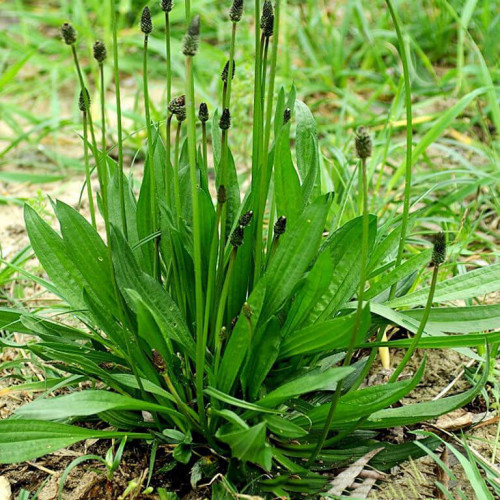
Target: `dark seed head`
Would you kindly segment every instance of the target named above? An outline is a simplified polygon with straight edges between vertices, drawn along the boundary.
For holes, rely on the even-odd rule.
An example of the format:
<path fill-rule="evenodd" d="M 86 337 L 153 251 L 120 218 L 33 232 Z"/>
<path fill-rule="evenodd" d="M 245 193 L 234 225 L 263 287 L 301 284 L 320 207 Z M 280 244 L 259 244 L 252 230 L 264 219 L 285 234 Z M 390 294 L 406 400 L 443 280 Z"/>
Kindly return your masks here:
<path fill-rule="evenodd" d="M 96 41 L 93 46 L 93 53 L 94 57 L 99 64 L 100 62 L 100 64 L 104 62 L 107 56 L 107 51 L 105 46 L 103 42 L 99 41 Z"/>
<path fill-rule="evenodd" d="M 203 103 L 200 103 L 198 117 L 201 122 L 207 122 L 209 118 L 209 114 L 207 105 L 205 102 L 201 102 Z"/>
<path fill-rule="evenodd" d="M 248 319 L 250 319 L 253 314 L 253 312 L 252 308 L 248 302 L 245 302 L 242 307 L 242 312 L 244 316 Z"/>
<path fill-rule="evenodd" d="M 434 266 L 438 266 L 445 262 L 446 256 L 446 241 L 444 233 L 440 232 L 440 233 L 436 234 L 434 238 L 434 242 L 433 251 L 432 255 L 431 262 Z"/>
<path fill-rule="evenodd" d="M 184 107 L 182 108 L 180 108 L 175 115 L 177 119 L 178 122 L 181 122 L 185 120 L 186 118 L 186 108 Z"/>
<path fill-rule="evenodd" d="M 268 38 L 273 35 L 274 25 L 274 13 L 272 4 L 270 0 L 265 0 L 263 5 L 262 14 L 260 22 L 260 26 L 265 37 Z"/>
<path fill-rule="evenodd" d="M 286 108 L 284 111 L 283 118 L 283 123 L 284 125 L 288 123 L 290 121 L 291 117 L 291 112 L 290 108 Z"/>
<path fill-rule="evenodd" d="M 227 200 L 227 195 L 225 186 L 221 184 L 218 189 L 217 194 L 217 200 L 219 204 L 224 204 Z"/>
<path fill-rule="evenodd" d="M 80 91 L 79 100 L 79 107 L 80 111 L 85 112 L 89 111 L 90 103 L 90 96 L 88 91 L 85 87 L 85 98 L 82 91 Z"/>
<path fill-rule="evenodd" d="M 185 95 L 181 95 L 171 100 L 168 106 L 168 110 L 172 113 L 177 115 L 177 114 L 183 110 L 185 110 Z"/>
<path fill-rule="evenodd" d="M 220 129 L 225 130 L 229 129 L 231 125 L 231 121 L 230 112 L 228 108 L 225 108 L 222 114 L 220 119 L 219 124 Z"/>
<path fill-rule="evenodd" d="M 237 226 L 230 236 L 230 242 L 233 247 L 236 248 L 240 247 L 242 245 L 244 236 L 244 228 L 241 226 Z"/>
<path fill-rule="evenodd" d="M 264 35 L 266 38 L 270 38 L 273 34 L 274 30 L 274 15 L 273 15 L 269 17 L 263 30 Z"/>
<path fill-rule="evenodd" d="M 183 40 L 183 54 L 187 56 L 195 56 L 198 48 L 199 43 L 200 29 L 200 15 L 195 15 L 191 20 L 190 24 L 186 33 Z"/>
<path fill-rule="evenodd" d="M 225 65 L 221 74 L 221 77 L 222 81 L 226 83 L 228 79 L 229 66 L 229 62 L 228 60 L 225 64 Z M 235 71 L 235 62 L 233 58 L 232 71 L 232 75 L 231 79 L 234 79 Z"/>
<path fill-rule="evenodd" d="M 274 225 L 274 234 L 275 238 L 278 238 L 285 232 L 286 228 L 287 221 L 285 216 L 280 216 Z"/>
<path fill-rule="evenodd" d="M 76 41 L 76 32 L 72 25 L 68 23 L 64 23 L 61 27 L 61 35 L 64 41 L 67 45 L 73 45 Z"/>
<path fill-rule="evenodd" d="M 243 12 L 244 3 L 243 0 L 233 0 L 233 3 L 230 9 L 229 13 L 229 17 L 232 22 L 235 23 L 239 22 L 241 19 Z"/>
<path fill-rule="evenodd" d="M 355 145 L 357 154 L 360 159 L 366 159 L 371 156 L 372 152 L 372 141 L 370 136 L 365 127 L 359 127 L 355 137 Z"/>
<path fill-rule="evenodd" d="M 163 358 L 158 352 L 155 348 L 152 351 L 152 361 L 155 368 L 159 373 L 163 373 L 166 369 L 166 364 Z"/>
<path fill-rule="evenodd" d="M 219 339 L 222 341 L 226 340 L 228 335 L 227 329 L 224 325 L 219 332 Z"/>
<path fill-rule="evenodd" d="M 145 35 L 149 35 L 152 32 L 153 28 L 150 10 L 149 11 L 149 7 L 145 6 L 143 10 L 141 17 L 141 22 L 140 24 L 141 30 Z"/>
<path fill-rule="evenodd" d="M 249 225 L 253 217 L 253 211 L 251 210 L 249 211 L 248 211 L 243 214 L 242 215 L 239 220 L 239 225 L 243 227 L 245 227 Z"/>
<path fill-rule="evenodd" d="M 173 5 L 173 1 L 171 0 L 161 0 L 161 7 L 164 12 L 170 12 L 172 9 Z"/>

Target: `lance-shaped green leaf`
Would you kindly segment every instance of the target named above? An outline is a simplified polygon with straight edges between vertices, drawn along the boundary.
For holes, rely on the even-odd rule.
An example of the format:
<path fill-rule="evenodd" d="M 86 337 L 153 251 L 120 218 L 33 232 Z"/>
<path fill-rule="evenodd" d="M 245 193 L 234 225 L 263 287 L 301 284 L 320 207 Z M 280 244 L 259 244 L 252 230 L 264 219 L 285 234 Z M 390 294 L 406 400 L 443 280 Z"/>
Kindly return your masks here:
<path fill-rule="evenodd" d="M 193 359 L 195 358 L 195 346 L 194 341 L 176 304 L 165 289 L 149 275 L 141 271 L 131 250 L 121 233 L 112 227 L 111 236 L 114 253 L 113 262 L 116 272 L 117 280 L 121 290 L 131 289 L 135 291 L 147 306 L 164 336 L 179 343 L 183 346 L 189 356 Z M 130 306 L 134 307 L 133 300 L 129 300 Z"/>
<path fill-rule="evenodd" d="M 478 332 L 500 328 L 500 304 L 494 304 L 492 305 L 479 305 L 475 306 L 431 308 L 428 323 L 434 328 L 446 333 L 465 333 Z M 425 309 L 420 309 L 404 311 L 404 315 L 420 321 Z"/>
<path fill-rule="evenodd" d="M 17 409 L 15 415 L 20 418 L 40 420 L 57 420 L 75 417 L 88 416 L 111 410 L 125 410 L 150 411 L 162 413 L 179 417 L 183 417 L 180 413 L 164 406 L 136 399 L 111 392 L 99 390 L 88 390 L 54 398 L 44 399 L 40 398 Z"/>
<path fill-rule="evenodd" d="M 327 291 L 333 271 L 333 264 L 328 253 L 324 251 L 318 258 L 311 270 L 299 285 L 292 305 L 287 315 L 282 334 L 285 338 L 301 326 L 306 323 L 305 321 L 321 296 Z"/>
<path fill-rule="evenodd" d="M 426 267 L 430 260 L 432 249 L 428 249 L 412 257 L 396 268 L 372 284 L 365 294 L 365 300 L 369 300 L 375 297 L 382 292 L 411 274 Z"/>
<path fill-rule="evenodd" d="M 329 318 L 339 310 L 341 306 L 351 299 L 359 286 L 361 259 L 361 245 L 352 243 L 361 241 L 362 227 L 362 218 L 359 217 L 350 221 L 330 236 L 323 245 L 321 251 L 329 253 L 334 269 L 328 289 L 316 304 L 308 319 L 309 322 L 314 322 L 319 318 L 324 319 Z M 370 215 L 369 226 L 369 250 L 370 252 L 376 235 L 376 217 Z"/>
<path fill-rule="evenodd" d="M 242 376 L 242 386 L 247 387 L 250 400 L 255 400 L 266 378 L 278 356 L 281 338 L 279 321 L 273 316 L 259 333 L 252 343 L 252 348 L 249 355 L 249 358 Z"/>
<path fill-rule="evenodd" d="M 100 305 L 109 314 L 116 314 L 117 304 L 112 280 L 111 265 L 108 249 L 97 232 L 84 217 L 71 207 L 58 200 L 54 208 L 60 224 L 64 243 L 67 249 L 67 253 L 86 281 L 88 292 L 97 298 Z"/>
<path fill-rule="evenodd" d="M 333 390 L 337 382 L 347 376 L 354 371 L 354 367 L 334 367 L 322 372 L 318 371 L 312 372 L 284 384 L 271 392 L 257 402 L 258 405 L 265 407 L 272 408 L 292 398 L 311 392 L 319 390 Z"/>
<path fill-rule="evenodd" d="M 282 127 L 277 138 L 275 146 L 274 167 L 274 183 L 277 211 L 281 215 L 286 216 L 289 227 L 293 227 L 299 216 L 302 210 L 303 204 L 303 196 L 298 175 L 293 164 L 291 153 L 289 136 L 290 132 L 290 122 Z"/>
<path fill-rule="evenodd" d="M 354 391 L 349 392 L 340 399 L 335 412 L 335 417 L 332 423 L 332 429 L 343 428 L 345 423 L 350 422 L 371 414 L 396 402 L 413 390 L 422 378 L 425 368 L 425 360 L 411 379 L 394 383 L 368 387 Z M 301 417 L 293 422 L 303 426 L 307 421 L 312 421 L 312 429 L 320 430 L 323 426 L 331 405 L 327 404 L 313 409 L 306 417 Z"/>
<path fill-rule="evenodd" d="M 300 173 L 304 205 L 306 204 L 312 196 L 319 192 L 320 164 L 319 160 L 320 158 L 317 134 L 317 127 L 313 116 L 306 104 L 299 100 L 295 101 L 295 115 L 297 124 L 296 135 L 296 146 L 297 166 Z"/>
<path fill-rule="evenodd" d="M 151 438 L 148 433 L 133 433 L 105 431 L 84 428 L 48 421 L 16 419 L 7 419 L 0 422 L 0 463 L 6 464 L 23 462 L 37 458 L 86 439 L 111 439 L 124 437 L 144 439 Z"/>
<path fill-rule="evenodd" d="M 259 319 L 265 296 L 265 287 L 261 286 L 254 289 L 247 302 L 252 311 L 251 317 L 247 318 L 244 314 L 240 314 L 237 322 L 231 334 L 226 348 L 223 355 L 217 379 L 217 388 L 224 393 L 229 393 L 247 355 L 253 335 L 255 329 Z"/>
<path fill-rule="evenodd" d="M 295 424 L 289 420 L 285 418 L 278 416 L 274 415 L 270 415 L 265 417 L 266 424 L 270 431 L 274 433 L 277 437 L 283 438 L 296 439 L 302 437 L 307 436 L 308 432 L 303 428 Z"/>
<path fill-rule="evenodd" d="M 253 412 L 262 413 L 278 413 L 278 411 L 263 407 L 229 395 L 222 392 L 212 387 L 207 387 L 204 391 L 206 394 L 220 401 L 230 405 L 249 410 Z"/>
<path fill-rule="evenodd" d="M 29 238 L 36 255 L 48 276 L 56 286 L 56 289 L 59 296 L 64 299 L 73 307 L 79 309 L 84 309 L 85 305 L 83 300 L 82 293 L 84 286 L 88 285 L 80 272 L 76 267 L 68 254 L 67 248 L 62 238 L 29 206 L 25 204 L 24 211 L 24 217 Z"/>
<path fill-rule="evenodd" d="M 282 236 L 278 250 L 274 255 L 266 272 L 255 288 L 266 287 L 266 299 L 263 306 L 261 321 L 265 321 L 276 312 L 285 300 L 289 298 L 292 291 L 312 262 L 318 250 L 322 237 L 327 215 L 333 200 L 332 194 L 321 196 L 310 205 L 306 207 L 294 226 Z"/>
<path fill-rule="evenodd" d="M 280 350 L 279 359 L 285 358 L 297 355 L 319 353 L 348 346 L 349 338 L 355 323 L 355 312 L 351 314 L 326 321 L 310 325 L 302 329 L 294 331 L 282 342 Z M 365 337 L 365 332 L 361 332 L 358 336 L 358 342 L 363 341 Z"/>
<path fill-rule="evenodd" d="M 32 329 L 26 325 L 25 319 L 29 318 L 37 323 L 39 327 L 52 334 L 68 339 L 75 340 L 88 339 L 89 335 L 85 332 L 79 330 L 75 328 L 32 314 L 27 313 L 26 311 L 13 308 L 0 308 L 0 329 L 11 332 L 33 334 Z"/>
<path fill-rule="evenodd" d="M 362 424 L 361 428 L 366 429 L 383 429 L 396 426 L 409 425 L 429 420 L 450 412 L 465 405 L 478 395 L 488 379 L 489 365 L 488 361 L 483 368 L 483 374 L 475 386 L 463 393 L 435 400 L 406 405 L 396 408 L 389 408 L 378 411 L 372 414 L 368 420 Z"/>
<path fill-rule="evenodd" d="M 434 297 L 434 303 L 441 303 L 456 300 L 477 297 L 496 291 L 500 289 L 500 263 L 486 267 L 480 268 L 462 275 L 459 275 L 439 283 L 438 283 Z M 396 298 L 386 303 L 391 307 L 412 307 L 424 305 L 427 299 L 429 292 L 429 287 L 426 287 L 402 297 Z"/>

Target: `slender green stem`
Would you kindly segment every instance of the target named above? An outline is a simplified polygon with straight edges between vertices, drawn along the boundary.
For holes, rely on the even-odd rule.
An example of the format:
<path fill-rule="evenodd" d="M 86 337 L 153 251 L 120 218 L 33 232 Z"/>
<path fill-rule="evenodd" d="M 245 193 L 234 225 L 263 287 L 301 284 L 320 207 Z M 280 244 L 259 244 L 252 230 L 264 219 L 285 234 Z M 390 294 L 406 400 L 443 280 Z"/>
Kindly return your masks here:
<path fill-rule="evenodd" d="M 222 107 L 224 110 L 227 106 L 227 82 L 224 82 L 223 86 L 222 99 Z"/>
<path fill-rule="evenodd" d="M 357 308 L 355 322 L 343 363 L 343 366 L 349 366 L 354 353 L 356 340 L 361 324 L 363 305 L 364 293 L 366 282 L 366 271 L 368 258 L 369 228 L 368 193 L 368 182 L 366 168 L 366 159 L 362 159 L 363 199 L 362 233 L 361 250 L 361 258 L 360 281 L 358 295 Z M 333 396 L 331 402 L 329 412 L 325 421 L 325 425 L 315 448 L 308 461 L 308 465 L 311 465 L 316 459 L 321 450 L 328 435 L 335 412 L 342 393 L 344 379 L 338 382 Z"/>
<path fill-rule="evenodd" d="M 208 160 L 207 137 L 207 132 L 206 123 L 202 121 L 202 144 L 203 162 L 204 166 L 203 175 L 202 180 L 203 178 L 203 188 L 208 189 Z"/>
<path fill-rule="evenodd" d="M 263 110 L 265 106 L 266 85 L 267 65 L 269 43 L 269 38 L 265 37 L 264 41 L 264 45 L 262 61 L 261 84 L 262 89 L 261 92 L 261 104 Z"/>
<path fill-rule="evenodd" d="M 88 147 L 88 133 L 87 118 L 87 114 L 84 110 L 83 115 L 84 144 L 84 152 L 85 170 L 87 189 L 88 199 L 92 225 L 96 229 L 96 223 L 95 210 L 92 190 L 91 181 L 89 160 Z"/>
<path fill-rule="evenodd" d="M 226 98 L 227 102 L 225 106 L 226 107 L 230 108 L 231 96 L 231 89 L 233 70 L 235 46 L 237 23 L 232 23 L 232 33 L 230 47 L 230 53 L 228 70 L 227 85 L 227 93 Z"/>
<path fill-rule="evenodd" d="M 190 421 L 192 425 L 196 428 L 201 430 L 199 422 L 196 420 L 197 416 L 196 415 L 189 406 L 187 406 L 178 393 L 168 375 L 164 373 L 164 379 L 168 387 L 174 398 L 179 409 L 184 415 L 188 421 Z"/>
<path fill-rule="evenodd" d="M 144 35 L 143 60 L 143 79 L 144 101 L 146 120 L 148 159 L 147 157 L 150 183 L 150 205 L 152 225 L 152 231 L 155 232 L 158 224 L 157 219 L 156 185 L 153 156 L 154 157 L 152 133 L 152 127 L 150 113 L 148 79 L 148 60 L 147 56 L 148 48 L 148 35 Z M 157 240 L 156 238 L 154 247 L 153 268 L 153 276 L 158 277 L 159 275 L 159 257 L 157 249 Z"/>
<path fill-rule="evenodd" d="M 253 204 L 254 217 L 256 221 L 254 228 L 254 237 L 258 239 L 259 231 L 259 223 L 260 211 L 258 193 L 258 176 L 260 165 L 260 139 L 262 131 L 262 110 L 260 94 L 261 90 L 261 45 L 262 45 L 259 27 L 260 7 L 260 0 L 255 0 L 254 5 L 254 15 L 255 31 L 254 35 L 255 49 L 255 67 L 253 113 L 252 146 L 252 182 Z M 254 284 L 260 274 L 257 270 L 261 263 L 262 256 L 255 254 L 254 279 Z"/>
<path fill-rule="evenodd" d="M 268 53 L 269 45 L 269 37 L 265 37 L 264 40 L 263 54 L 262 59 L 261 82 L 261 107 L 263 111 L 265 108 L 266 84 L 267 66 Z M 264 151 L 265 146 L 264 144 L 264 140 L 262 140 L 261 145 L 261 149 L 260 158 L 266 158 L 266 155 Z M 267 170 L 264 166 L 263 172 Z"/>
<path fill-rule="evenodd" d="M 171 123 L 174 115 L 170 113 L 167 119 L 166 124 L 166 147 L 165 170 L 165 185 L 166 197 L 168 203 L 170 200 L 171 178 L 170 180 L 171 166 Z"/>
<path fill-rule="evenodd" d="M 71 45 L 72 53 L 76 69 L 85 106 L 89 123 L 90 124 L 91 119 L 91 115 L 90 102 L 85 84 L 76 51 L 75 44 Z M 93 141 L 92 144 L 92 151 L 96 165 L 98 173 L 98 177 L 100 184 L 101 190 L 103 189 L 102 182 L 102 171 L 100 167 L 101 164 L 99 160 L 99 156 L 97 147 L 97 143 Z"/>
<path fill-rule="evenodd" d="M 265 157 L 264 160 L 264 165 L 266 166 L 269 153 L 269 148 L 271 129 L 272 129 L 271 124 L 274 108 L 273 106 L 275 81 L 277 64 L 277 58 L 279 42 L 280 16 L 280 0 L 276 0 L 274 10 L 274 29 L 271 58 L 271 63 L 269 75 L 269 87 L 267 93 L 267 101 L 265 125 L 264 146 Z"/>
<path fill-rule="evenodd" d="M 167 107 L 170 102 L 172 97 L 171 96 L 172 81 L 171 62 L 171 49 L 170 32 L 170 28 L 169 13 L 165 11 L 165 25 L 166 29 L 165 36 L 166 61 L 166 67 L 167 89 Z"/>
<path fill-rule="evenodd" d="M 403 36 L 400 28 L 400 24 L 398 16 L 393 6 L 392 0 L 386 0 L 387 5 L 395 27 L 397 35 L 401 60 L 402 61 L 405 87 L 406 125 L 406 151 L 405 180 L 403 210 L 400 239 L 398 249 L 395 266 L 397 268 L 401 263 L 407 234 L 410 205 L 412 174 L 412 152 L 413 134 L 411 86 L 409 68 Z M 392 285 L 390 292 L 389 299 L 394 298 L 397 287 L 397 282 Z"/>
<path fill-rule="evenodd" d="M 185 14 L 186 26 L 190 26 L 189 25 L 191 19 L 190 8 L 190 0 L 185 0 Z"/>
<path fill-rule="evenodd" d="M 390 378 L 388 382 L 395 382 L 411 358 L 417 347 L 424 330 L 429 317 L 437 282 L 439 269 L 439 265 L 434 265 L 429 293 L 424 312 L 417 331 L 410 346 L 406 352 L 402 360 Z"/>
<path fill-rule="evenodd" d="M 265 38 L 263 34 L 260 39 L 260 44 L 258 48 L 258 59 L 259 63 L 258 74 L 256 71 L 256 81 L 258 77 L 258 84 L 255 89 L 255 94 L 258 95 L 258 102 L 254 112 L 255 115 L 254 120 L 258 120 L 257 127 L 256 149 L 257 173 L 252 174 L 256 181 L 255 189 L 251 190 L 256 192 L 257 199 L 254 207 L 255 229 L 255 248 L 254 283 L 257 282 L 261 272 L 263 239 L 262 228 L 265 209 L 265 200 L 262 204 L 261 196 L 262 184 L 266 181 L 264 173 L 265 172 L 262 152 L 264 108 L 261 96 L 262 90 L 262 63 Z"/>
<path fill-rule="evenodd" d="M 177 222 L 178 229 L 180 230 L 180 222 L 182 210 L 180 192 L 179 169 L 179 161 L 180 139 L 180 135 L 182 123 L 181 121 L 178 121 L 177 125 L 175 141 L 174 162 L 173 172 L 174 176 L 174 194 L 176 210 Z"/>
<path fill-rule="evenodd" d="M 193 241 L 194 249 L 193 248 L 195 279 L 196 335 L 196 393 L 199 413 L 202 426 L 206 427 L 206 419 L 204 403 L 203 387 L 206 343 L 204 342 L 203 329 L 203 300 L 202 277 L 201 242 L 200 214 L 199 209 L 197 169 L 196 162 L 196 129 L 195 114 L 194 91 L 194 81 L 192 67 L 193 62 L 191 55 L 186 58 L 186 103 L 188 138 L 188 152 L 190 171 L 190 178 L 192 198 Z"/>
<path fill-rule="evenodd" d="M 104 217 L 108 243 L 110 240 L 110 231 L 108 213 L 108 208 L 107 197 L 108 193 L 107 184 L 108 175 L 106 165 L 101 163 L 101 156 L 98 149 L 91 113 L 90 104 L 77 55 L 74 43 L 71 47 L 75 65 L 77 72 L 87 113 L 88 124 L 91 136 L 92 151 L 96 165 L 103 203 Z"/>
<path fill-rule="evenodd" d="M 210 312 L 212 309 L 212 302 L 214 294 L 217 263 L 217 256 L 218 226 L 220 221 L 221 211 L 221 206 L 218 204 L 216 220 L 214 226 L 210 249 L 209 263 L 207 283 L 207 288 L 205 305 L 204 326 L 203 334 L 205 346 L 207 344 L 210 321 Z"/>
<path fill-rule="evenodd" d="M 227 199 L 221 206 L 220 230 L 219 247 L 219 272 L 221 276 L 223 272 L 224 247 L 227 239 L 226 228 L 227 206 Z M 227 170 L 228 138 L 228 130 L 222 130 L 221 147 L 221 153 L 220 176 L 220 181 L 219 185 L 227 186 Z"/>
<path fill-rule="evenodd" d="M 255 270 L 256 276 L 260 277 L 262 256 L 263 238 L 263 225 L 265 208 L 267 196 L 267 190 L 269 147 L 273 109 L 274 90 L 277 62 L 277 57 L 279 41 L 280 13 L 280 0 L 276 0 L 274 10 L 274 27 L 271 57 L 271 64 L 269 74 L 269 85 L 267 91 L 267 104 L 264 129 L 263 156 L 261 163 L 261 169 L 259 193 L 259 211 L 257 219 L 256 228 L 257 233 L 255 254 L 257 264 Z"/>
<path fill-rule="evenodd" d="M 123 178 L 123 140 L 122 121 L 121 100 L 120 87 L 119 66 L 118 51 L 117 28 L 115 5 L 115 0 L 111 0 L 110 4 L 112 21 L 113 43 L 113 61 L 115 88 L 117 123 L 118 160 L 118 168 L 119 172 L 118 179 L 118 184 L 120 200 L 120 210 L 124 234 L 126 238 L 128 236 L 125 203 L 125 196 Z"/>
<path fill-rule="evenodd" d="M 166 75 L 167 109 L 166 132 L 166 145 L 165 178 L 165 188 L 167 200 L 168 201 L 170 189 L 170 172 L 171 150 L 171 122 L 173 115 L 168 110 L 168 106 L 172 98 L 172 81 L 171 58 L 171 41 L 169 12 L 165 12 L 165 25 L 166 29 L 165 34 L 166 68 Z"/>
<path fill-rule="evenodd" d="M 214 370 L 216 377 L 218 370 L 222 346 L 222 341 L 220 334 L 223 324 L 224 316 L 226 309 L 226 304 L 230 285 L 237 253 L 237 249 L 233 248 L 225 278 L 224 284 L 220 295 L 218 304 L 216 324 L 214 332 L 215 344 L 216 350 L 214 366 Z"/>
<path fill-rule="evenodd" d="M 101 116 L 101 132 L 102 136 L 101 138 L 102 144 L 101 148 L 104 156 L 106 153 L 106 130 L 105 107 L 105 99 L 104 76 L 104 68 L 103 63 L 99 63 L 100 81 L 100 94 Z"/>

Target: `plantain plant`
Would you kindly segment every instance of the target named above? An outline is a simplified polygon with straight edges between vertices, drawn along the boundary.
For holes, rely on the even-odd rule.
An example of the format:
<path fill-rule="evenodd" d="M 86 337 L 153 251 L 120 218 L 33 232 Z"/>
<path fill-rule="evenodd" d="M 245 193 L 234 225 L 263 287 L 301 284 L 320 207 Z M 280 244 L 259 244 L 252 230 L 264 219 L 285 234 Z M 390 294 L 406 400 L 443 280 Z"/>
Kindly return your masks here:
<path fill-rule="evenodd" d="M 88 438 L 143 440 L 151 449 L 153 463 L 157 450 L 168 449 L 174 463 L 187 464 L 200 474 L 209 459 L 211 474 L 225 479 L 213 483 L 213 498 L 223 498 L 229 490 L 272 496 L 317 495 L 329 481 L 327 473 L 381 447 L 370 463 L 381 470 L 440 445 L 435 435 L 418 443 L 390 444 L 379 437 L 394 426 L 410 426 L 461 407 L 479 394 L 488 377 L 488 355 L 474 385 L 467 391 L 434 401 L 393 406 L 416 387 L 424 374 L 425 362 L 399 379 L 416 348 L 470 348 L 499 343 L 499 333 L 480 333 L 498 326 L 495 306 L 432 307 L 434 303 L 473 297 L 499 287 L 499 266 L 486 268 L 438 282 L 446 244 L 442 234 L 431 248 L 401 261 L 407 229 L 416 221 L 406 210 L 402 219 L 380 221 L 368 211 L 370 193 L 366 167 L 372 152 L 372 136 L 363 128 L 354 137 L 362 183 L 361 216 L 340 224 L 331 193 L 321 184 L 320 153 L 314 120 L 306 105 L 296 99 L 295 89 L 274 91 L 279 59 L 280 0 L 255 2 L 254 21 L 247 20 L 242 0 L 234 0 L 229 12 L 230 52 L 222 77 L 224 90 L 220 109 L 210 109 L 199 98 L 192 73 L 203 57 L 201 19 L 186 2 L 186 32 L 181 55 L 171 54 L 169 14 L 174 5 L 164 1 L 167 86 L 164 124 L 152 122 L 148 92 L 148 40 L 154 28 L 148 7 L 142 14 L 145 124 L 146 134 L 144 172 L 140 180 L 124 173 L 121 126 L 118 133 L 119 156 L 116 162 L 105 148 L 111 132 L 101 107 L 102 147 L 98 147 L 89 96 L 77 56 L 77 35 L 69 23 L 62 28 L 76 64 L 84 129 L 84 147 L 91 222 L 63 201 L 52 202 L 60 228 L 57 232 L 30 207 L 25 207 L 26 228 L 34 251 L 50 280 L 30 276 L 63 300 L 68 321 L 54 321 L 47 312 L 0 308 L 0 325 L 3 331 L 26 333 L 37 338 L 18 344 L 5 335 L 0 345 L 29 350 L 48 370 L 45 383 L 13 386 L 10 390 L 66 389 L 64 395 L 37 398 L 0 423 L 0 463 L 14 463 L 33 459 Z M 255 68 L 253 89 L 251 170 L 251 183 L 241 191 L 231 145 L 232 135 L 248 133 L 232 118 L 231 81 L 239 76 L 234 63 L 239 23 L 255 26 Z M 391 380 L 379 385 L 366 385 L 366 379 L 381 345 L 409 349 Z M 172 99 L 171 56 L 185 65 L 185 89 Z M 416 336 L 381 343 L 381 333 L 391 324 Z M 416 289 L 419 275 L 430 260 L 434 265 L 431 288 Z M 114 56 L 118 125 L 121 119 L 116 32 Z M 100 41 L 97 59 L 102 79 L 106 50 Z M 91 190 L 90 155 L 96 167 L 98 190 Z M 77 424 L 88 420 L 107 423 L 107 430 Z M 81 382 L 92 382 L 92 388 L 79 390 Z"/>

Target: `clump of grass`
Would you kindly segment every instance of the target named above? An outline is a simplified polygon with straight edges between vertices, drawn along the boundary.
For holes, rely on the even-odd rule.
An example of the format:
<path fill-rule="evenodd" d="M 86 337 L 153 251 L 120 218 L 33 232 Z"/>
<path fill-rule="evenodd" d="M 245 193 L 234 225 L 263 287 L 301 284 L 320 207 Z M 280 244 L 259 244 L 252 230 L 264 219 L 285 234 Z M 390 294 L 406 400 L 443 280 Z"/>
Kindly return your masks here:
<path fill-rule="evenodd" d="M 174 6 L 166 1 L 160 5 L 165 14 L 168 106 L 165 128 L 150 120 L 148 44 L 153 28 L 149 7 L 143 9 L 140 26 L 143 36 L 143 86 L 147 154 L 137 199 L 124 173 L 123 149 L 116 163 L 106 152 L 105 137 L 99 151 L 93 130 L 90 103 L 75 47 L 76 34 L 65 24 L 62 31 L 65 42 L 71 46 L 82 95 L 80 106 L 84 120 L 84 144 L 89 202 L 91 206 L 89 143 L 97 169 L 100 191 L 91 223 L 60 200 L 53 205 L 62 230 L 60 235 L 27 206 L 24 217 L 33 249 L 52 282 L 45 285 L 64 300 L 79 326 L 59 323 L 42 316 L 13 310 L 0 312 L 3 328 L 15 332 L 21 325 L 41 341 L 22 345 L 50 367 L 58 387 L 72 387 L 86 379 L 102 388 L 77 391 L 48 400 L 41 398 L 17 410 L 17 418 L 0 421 L 0 461 L 7 463 L 31 459 L 89 437 L 140 439 L 151 444 L 153 455 L 166 444 L 174 464 L 188 464 L 203 479 L 205 461 L 213 462 L 210 474 L 224 478 L 212 484 L 214 499 L 226 488 L 270 496 L 320 493 L 328 481 L 323 469 L 337 468 L 379 446 L 378 432 L 394 426 L 411 425 L 464 405 L 479 393 L 488 376 L 488 365 L 469 391 L 441 400 L 398 407 L 390 407 L 415 388 L 424 374 L 425 361 L 410 378 L 398 380 L 415 349 L 482 345 L 492 335 L 448 335 L 432 322 L 442 311 L 430 308 L 435 298 L 442 302 L 468 295 L 476 274 L 439 287 L 436 274 L 444 259 L 443 236 L 437 238 L 432 259 L 435 266 L 430 289 L 409 292 L 424 261 L 411 258 L 392 270 L 383 260 L 402 240 L 377 232 L 378 219 L 369 213 L 368 159 L 373 152 L 371 135 L 362 127 L 353 138 L 360 165 L 362 214 L 335 229 L 334 194 L 322 187 L 317 136 L 312 116 L 304 104 L 295 100 L 295 90 L 274 92 L 278 60 L 281 1 L 255 3 L 255 70 L 253 88 L 252 180 L 247 192 L 241 193 L 229 135 L 247 133 L 231 115 L 231 81 L 239 77 L 235 70 L 236 27 L 245 21 L 243 1 L 234 0 L 229 12 L 231 38 L 228 63 L 222 75 L 224 90 L 220 109 L 213 110 L 210 131 L 208 105 L 198 102 L 193 74 L 194 66 L 203 63 L 201 18 L 186 1 L 186 31 L 182 44 L 186 94 L 172 98 L 169 14 Z M 408 348 L 405 358 L 386 384 L 362 387 L 377 348 L 386 344 Z M 399 461 L 424 453 L 414 442 L 401 445 L 385 444 L 370 464 L 387 470 Z M 370 339 L 389 324 L 406 328 L 416 336 L 383 344 Z M 106 431 L 69 425 L 74 419 L 96 418 L 112 426 Z M 463 312 L 458 307 L 454 318 L 489 317 L 492 311 L 479 308 Z M 208 142 L 211 141 L 215 179 L 208 178 Z M 115 79 L 119 104 L 117 41 L 113 46 Z M 98 214 L 106 222 L 104 238 L 95 229 Z M 430 450 L 440 443 L 432 435 L 422 441 Z M 177 118 L 173 150 L 171 146 L 172 119 Z M 406 311 L 422 304 L 422 296 L 427 297 L 425 310 Z M 482 277 L 494 276 L 497 270 L 483 269 Z M 392 293 L 391 288 L 400 281 L 406 285 Z"/>

